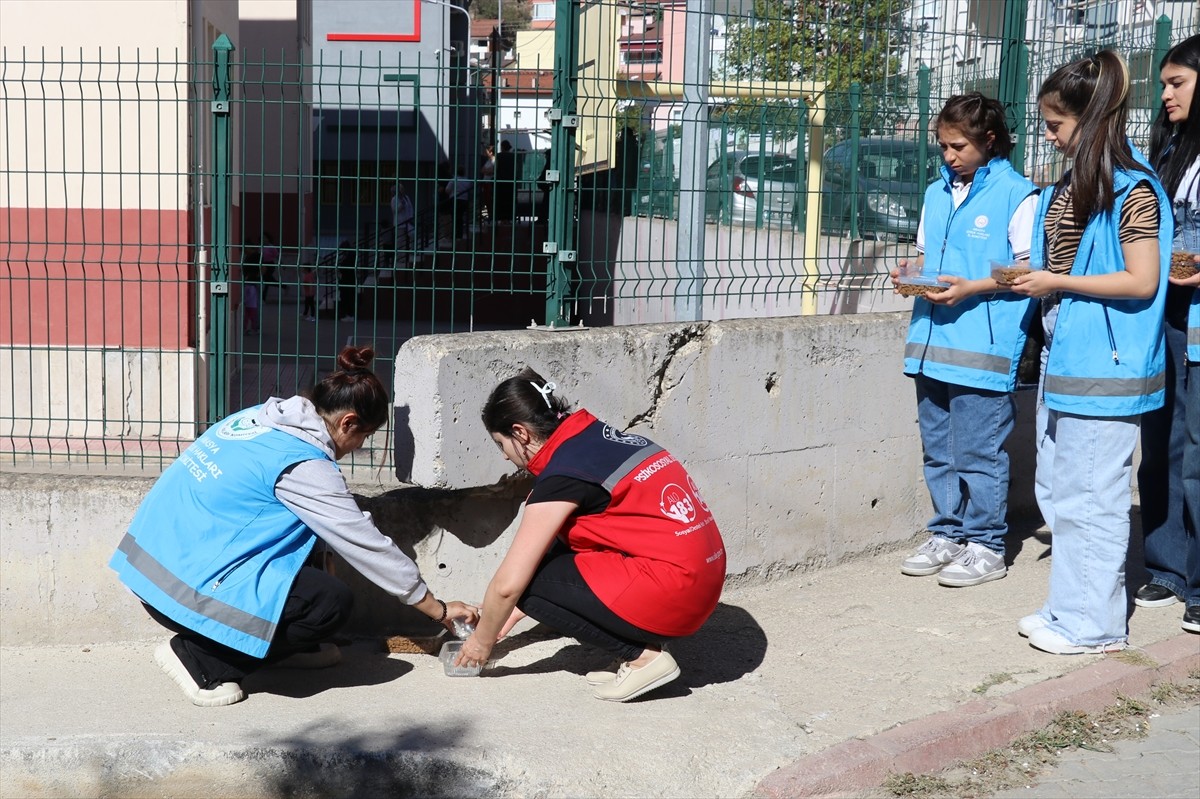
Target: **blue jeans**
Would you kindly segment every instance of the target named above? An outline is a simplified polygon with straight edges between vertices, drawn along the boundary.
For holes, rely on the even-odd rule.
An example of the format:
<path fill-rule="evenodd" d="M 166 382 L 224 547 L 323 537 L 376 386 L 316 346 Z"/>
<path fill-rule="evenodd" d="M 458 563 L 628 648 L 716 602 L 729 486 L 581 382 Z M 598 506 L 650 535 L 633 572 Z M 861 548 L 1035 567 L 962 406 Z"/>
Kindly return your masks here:
<path fill-rule="evenodd" d="M 1200 606 L 1200 363 L 1189 363 L 1186 370 L 1186 428 L 1187 438 L 1183 452 L 1182 479 L 1185 502 L 1186 527 L 1189 537 L 1187 568 L 1187 583 L 1184 596 L 1187 606 Z"/>
<path fill-rule="evenodd" d="M 1088 646 L 1123 641 L 1127 638 L 1127 599 L 1125 589 L 1125 570 L 1130 527 L 1132 460 L 1138 439 L 1139 417 L 1086 417 L 1050 410 L 1044 403 L 1044 387 L 1039 385 L 1036 420 L 1037 434 L 1036 500 L 1053 537 L 1048 598 L 1038 613 L 1048 622 L 1048 627 L 1074 644 Z M 1058 307 L 1051 308 L 1044 316 L 1048 345 L 1042 355 L 1043 380 Z"/>
<path fill-rule="evenodd" d="M 1145 562 L 1152 584 L 1160 585 L 1180 596 L 1184 596 L 1189 553 L 1198 540 L 1184 528 L 1184 493 L 1182 467 L 1187 432 L 1185 428 L 1187 316 L 1191 290 L 1169 285 L 1164 327 L 1167 356 L 1164 407 L 1143 415 L 1141 425 L 1142 452 L 1138 475 Z"/>
<path fill-rule="evenodd" d="M 1012 394 L 956 385 L 917 375 L 915 379 L 925 478 L 935 512 L 926 527 L 933 533 L 959 543 L 973 542 L 1004 555 L 1004 537 L 1007 533 L 1006 515 L 1009 480 L 1009 456 L 1003 445 L 1014 427 L 1015 400 Z"/>

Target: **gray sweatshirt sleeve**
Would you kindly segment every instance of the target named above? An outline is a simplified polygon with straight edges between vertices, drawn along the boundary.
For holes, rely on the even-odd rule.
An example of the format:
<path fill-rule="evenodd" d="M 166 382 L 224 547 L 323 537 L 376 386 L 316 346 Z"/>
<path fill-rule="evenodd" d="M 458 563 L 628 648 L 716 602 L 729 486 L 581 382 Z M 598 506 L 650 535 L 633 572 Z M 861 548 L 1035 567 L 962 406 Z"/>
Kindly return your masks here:
<path fill-rule="evenodd" d="M 378 530 L 369 514 L 361 511 L 349 490 L 344 477 L 334 464 L 324 460 L 315 459 L 298 463 L 276 481 L 275 493 L 279 500 L 349 564 L 376 585 L 410 605 L 420 601 L 428 591 L 415 562 L 402 552 L 391 539 Z"/>

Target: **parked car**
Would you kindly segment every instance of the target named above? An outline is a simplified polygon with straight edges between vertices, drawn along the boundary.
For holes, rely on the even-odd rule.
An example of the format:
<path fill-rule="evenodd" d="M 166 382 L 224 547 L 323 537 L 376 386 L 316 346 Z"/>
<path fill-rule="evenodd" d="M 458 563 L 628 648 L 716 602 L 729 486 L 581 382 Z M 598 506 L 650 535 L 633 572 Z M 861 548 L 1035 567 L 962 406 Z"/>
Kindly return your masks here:
<path fill-rule="evenodd" d="M 711 164 L 706 172 L 706 217 L 711 220 L 736 224 L 757 225 L 760 211 L 762 224 L 768 227 L 791 226 L 797 214 L 798 194 L 803 165 L 794 156 L 783 154 L 740 150 L 729 152 Z"/>
<path fill-rule="evenodd" d="M 926 164 L 922 167 L 918 142 L 904 139 L 868 137 L 858 139 L 858 163 L 852 163 L 852 142 L 842 142 L 827 150 L 823 158 L 822 225 L 828 231 L 849 232 L 852 215 L 857 214 L 858 233 L 865 238 L 883 238 L 915 239 L 927 186 L 936 176 L 942 159 L 936 145 L 928 145 Z M 852 187 L 852 176 L 857 174 L 856 185 Z"/>

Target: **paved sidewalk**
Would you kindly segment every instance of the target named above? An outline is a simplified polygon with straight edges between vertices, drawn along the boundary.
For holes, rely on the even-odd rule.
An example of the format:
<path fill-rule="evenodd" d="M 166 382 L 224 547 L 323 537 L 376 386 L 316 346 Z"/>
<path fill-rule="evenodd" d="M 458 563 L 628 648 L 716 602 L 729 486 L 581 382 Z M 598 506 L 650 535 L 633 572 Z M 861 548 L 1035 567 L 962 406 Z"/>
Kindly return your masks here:
<path fill-rule="evenodd" d="M 993 799 L 1125 799 L 1132 797 L 1152 797 L 1156 799 L 1195 799 L 1200 796 L 1200 704 L 1167 710 L 1151 718 L 1149 734 L 1144 739 L 1115 741 L 1112 753 L 1078 750 L 1065 753 L 1056 767 L 1040 776 L 1036 785 L 997 793 Z"/>
<path fill-rule="evenodd" d="M 345 647 L 341 666 L 316 672 L 263 671 L 244 682 L 249 700 L 224 709 L 191 706 L 152 661 L 156 641 L 72 644 L 48 648 L 0 647 L 0 797 L 128 796 L 223 797 L 268 796 L 627 797 L 787 797 L 863 794 L 893 772 L 928 773 L 1008 742 L 1066 709 L 1094 710 L 1112 703 L 1116 694 L 1143 695 L 1154 681 L 1183 679 L 1200 665 L 1200 637 L 1179 630 L 1180 608 L 1136 609 L 1130 621 L 1132 643 L 1142 657 L 1052 656 L 1034 650 L 1015 632 L 1015 621 L 1041 603 L 1049 571 L 1047 535 L 1039 531 L 1010 540 L 1011 569 L 1007 578 L 965 590 L 939 587 L 935 578 L 905 578 L 897 569 L 907 551 L 889 551 L 811 573 L 787 574 L 728 587 L 716 613 L 698 634 L 672 647 L 683 673 L 675 683 L 628 704 L 594 700 L 582 675 L 607 663 L 603 654 L 523 621 L 479 679 L 447 679 L 434 656 L 385 654 L 376 640 Z"/>

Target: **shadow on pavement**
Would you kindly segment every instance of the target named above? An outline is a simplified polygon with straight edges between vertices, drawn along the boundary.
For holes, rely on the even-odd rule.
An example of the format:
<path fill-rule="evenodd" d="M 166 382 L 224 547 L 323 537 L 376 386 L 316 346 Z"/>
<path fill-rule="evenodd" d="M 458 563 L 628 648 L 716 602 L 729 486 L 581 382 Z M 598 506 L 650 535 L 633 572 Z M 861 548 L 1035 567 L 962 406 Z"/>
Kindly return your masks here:
<path fill-rule="evenodd" d="M 266 668 L 247 676 L 242 682 L 243 688 L 249 693 L 263 693 L 294 698 L 307 698 L 326 691 L 340 688 L 379 685 L 391 682 L 410 672 L 415 667 L 405 661 L 387 657 L 386 653 L 369 651 L 356 647 L 342 647 L 343 660 L 337 665 L 330 668 L 312 670 L 279 668 Z"/>
<path fill-rule="evenodd" d="M 669 649 L 682 668 L 681 678 L 660 690 L 652 693 L 649 698 L 688 695 L 693 688 L 735 681 L 757 669 L 764 659 L 767 648 L 767 638 L 761 627 L 747 611 L 739 607 L 720 603 L 703 627 L 694 635 L 671 642 Z M 530 674 L 566 671 L 582 675 L 591 670 L 605 668 L 612 658 L 594 647 L 571 642 L 548 657 L 523 666 L 504 666 L 503 655 L 527 645 L 558 636 L 551 628 L 540 624 L 498 644 L 495 656 L 499 660 L 483 672 L 484 677 L 499 677 L 514 674 Z"/>
<path fill-rule="evenodd" d="M 267 776 L 268 795 L 276 797 L 409 797 L 413 796 L 472 797 L 499 793 L 501 788 L 493 776 L 437 756 L 436 752 L 453 747 L 463 739 L 464 729 L 461 725 L 424 725 L 385 735 L 339 737 L 336 729 L 318 721 L 289 739 L 270 742 L 276 765 Z"/>

